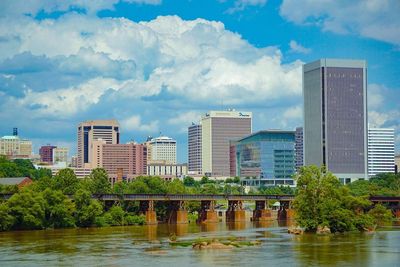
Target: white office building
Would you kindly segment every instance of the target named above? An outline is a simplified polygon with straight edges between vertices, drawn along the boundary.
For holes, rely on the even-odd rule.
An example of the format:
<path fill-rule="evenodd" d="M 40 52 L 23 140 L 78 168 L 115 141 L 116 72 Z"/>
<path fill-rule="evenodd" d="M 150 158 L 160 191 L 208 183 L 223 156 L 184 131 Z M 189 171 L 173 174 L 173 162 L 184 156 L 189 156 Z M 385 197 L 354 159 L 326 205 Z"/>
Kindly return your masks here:
<path fill-rule="evenodd" d="M 151 139 L 150 143 L 151 155 L 151 162 L 162 162 L 172 164 L 176 164 L 177 162 L 177 146 L 176 148 L 177 143 L 176 140 L 166 136 L 162 136 L 155 138 Z"/>
<path fill-rule="evenodd" d="M 395 164 L 394 159 L 395 155 L 394 148 L 394 129 L 388 128 L 368 128 L 368 174 L 370 178 L 380 173 L 395 172 Z"/>

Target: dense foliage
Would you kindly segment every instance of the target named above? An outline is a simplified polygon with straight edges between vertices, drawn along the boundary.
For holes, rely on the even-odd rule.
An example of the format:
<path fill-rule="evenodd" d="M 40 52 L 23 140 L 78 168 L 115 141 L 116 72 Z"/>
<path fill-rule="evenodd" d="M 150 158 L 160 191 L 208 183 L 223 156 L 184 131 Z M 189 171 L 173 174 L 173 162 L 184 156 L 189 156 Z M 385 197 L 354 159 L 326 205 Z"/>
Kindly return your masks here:
<path fill-rule="evenodd" d="M 352 194 L 356 196 L 369 196 L 373 195 L 390 196 L 400 196 L 400 173 L 396 174 L 392 173 L 383 173 L 379 174 L 368 180 L 359 180 L 352 183 L 348 185 L 349 189 L 350 189 Z"/>
<path fill-rule="evenodd" d="M 33 165 L 30 160 L 24 159 L 16 159 L 12 161 L 8 160 L 5 156 L 0 156 L 0 177 L 30 177 L 31 179 L 36 180 L 47 176 L 51 177 L 51 170 L 47 169 L 35 169 Z"/>
<path fill-rule="evenodd" d="M 346 231 L 372 229 L 378 222 L 392 219 L 391 212 L 382 206 L 378 205 L 367 213 L 362 212 L 371 206 L 370 201 L 365 197 L 353 196 L 348 187 L 341 185 L 337 178 L 323 168 L 319 168 L 315 166 L 311 166 L 302 168 L 296 178 L 297 182 L 297 186 L 296 197 L 293 205 L 296 211 L 296 219 L 297 223 L 308 231 L 316 231 L 318 227 L 329 227 L 332 232 L 342 232 Z"/>

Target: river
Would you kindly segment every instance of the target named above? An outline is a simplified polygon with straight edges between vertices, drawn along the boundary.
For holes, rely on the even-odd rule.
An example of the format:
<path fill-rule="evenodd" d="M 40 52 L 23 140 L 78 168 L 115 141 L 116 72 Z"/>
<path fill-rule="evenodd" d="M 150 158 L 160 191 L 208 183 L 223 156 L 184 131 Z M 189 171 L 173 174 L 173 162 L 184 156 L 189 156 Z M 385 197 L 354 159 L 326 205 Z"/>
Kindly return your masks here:
<path fill-rule="evenodd" d="M 261 225 L 255 225 L 251 223 L 228 225 L 224 223 L 199 226 L 195 224 L 179 225 L 138 226 L 55 230 L 0 232 L 0 266 L 154 266 L 158 267 L 171 266 L 177 267 L 190 266 L 368 266 L 400 266 L 400 230 L 399 226 L 383 228 L 373 234 L 361 233 L 354 233 L 320 236 L 312 234 L 297 236 L 287 234 L 287 227 L 277 222 L 271 222 Z M 179 241 L 194 240 L 205 237 L 222 239 L 233 236 L 243 240 L 260 240 L 262 245 L 219 250 L 195 250 L 190 247 L 174 247 L 169 244 L 170 233 L 175 233 Z"/>

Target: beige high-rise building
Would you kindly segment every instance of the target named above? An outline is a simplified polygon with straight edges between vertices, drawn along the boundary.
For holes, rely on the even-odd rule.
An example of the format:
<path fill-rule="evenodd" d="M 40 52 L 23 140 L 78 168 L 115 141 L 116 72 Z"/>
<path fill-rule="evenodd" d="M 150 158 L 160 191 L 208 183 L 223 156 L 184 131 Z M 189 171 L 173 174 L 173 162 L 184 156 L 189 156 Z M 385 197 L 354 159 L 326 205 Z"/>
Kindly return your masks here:
<path fill-rule="evenodd" d="M 16 158 L 27 158 L 31 157 L 32 153 L 32 144 L 31 140 L 21 139 L 17 136 L 3 136 L 0 140 L 0 155 L 5 155 L 9 157 Z"/>
<path fill-rule="evenodd" d="M 244 137 L 251 134 L 252 130 L 252 112 L 241 112 L 233 110 L 226 111 L 211 111 L 201 118 L 202 131 L 202 173 L 209 176 L 224 176 L 226 177 L 230 176 L 230 147 L 229 142 L 232 140 Z"/>
<path fill-rule="evenodd" d="M 177 144 L 176 140 L 166 136 L 162 136 L 155 138 L 151 139 L 150 144 L 151 162 L 165 162 L 171 164 L 176 164 L 177 160 L 177 149 L 176 144 Z"/>
<path fill-rule="evenodd" d="M 91 160 L 93 153 L 93 141 L 100 139 L 104 140 L 108 144 L 119 144 L 119 125 L 118 121 L 114 120 L 94 120 L 80 123 L 78 127 L 78 148 L 77 146 L 78 153 L 78 157 L 77 164 L 79 168 L 91 168 L 92 166 Z"/>

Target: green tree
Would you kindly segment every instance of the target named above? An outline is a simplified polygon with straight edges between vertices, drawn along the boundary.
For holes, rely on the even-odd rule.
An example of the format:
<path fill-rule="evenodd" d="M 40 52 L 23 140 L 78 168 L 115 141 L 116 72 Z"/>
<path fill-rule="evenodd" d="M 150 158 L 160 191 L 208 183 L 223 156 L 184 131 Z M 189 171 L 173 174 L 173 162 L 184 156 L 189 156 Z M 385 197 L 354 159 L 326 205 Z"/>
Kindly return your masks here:
<path fill-rule="evenodd" d="M 175 179 L 167 183 L 167 193 L 170 194 L 184 194 L 186 193 L 186 189 L 183 183 L 179 179 Z"/>
<path fill-rule="evenodd" d="M 393 216 L 392 212 L 382 205 L 381 204 L 377 204 L 372 209 L 368 211 L 368 216 L 369 214 L 372 218 L 375 225 L 383 225 L 383 224 L 392 222 L 393 218 Z"/>
<path fill-rule="evenodd" d="M 89 177 L 92 181 L 93 191 L 91 192 L 98 194 L 110 193 L 111 191 L 111 185 L 109 181 L 107 172 L 102 168 L 95 168 L 97 169 L 93 169 Z"/>
<path fill-rule="evenodd" d="M 372 217 L 367 214 L 363 214 L 363 210 L 371 204 L 367 199 L 354 196 L 351 195 L 349 189 L 341 185 L 337 178 L 323 168 L 319 168 L 315 166 L 302 167 L 296 178 L 297 182 L 297 187 L 296 196 L 293 204 L 296 211 L 296 219 L 297 223 L 308 231 L 315 231 L 318 226 L 328 226 L 332 232 L 343 232 L 358 229 L 360 230 L 371 227 Z"/>
<path fill-rule="evenodd" d="M 0 231 L 5 231 L 10 230 L 13 226 L 15 222 L 15 218 L 10 214 L 10 208 L 9 208 L 7 203 L 0 203 Z"/>
<path fill-rule="evenodd" d="M 45 202 L 45 226 L 54 228 L 73 227 L 75 226 L 75 221 L 73 215 L 75 211 L 75 206 L 73 202 L 69 199 L 60 191 L 55 191 L 48 188 L 41 193 L 41 194 Z"/>
<path fill-rule="evenodd" d="M 41 229 L 44 227 L 45 209 L 45 202 L 40 194 L 36 194 L 31 190 L 25 189 L 20 192 L 13 195 L 7 202 L 8 206 L 10 210 L 10 215 L 15 218 L 15 222 L 14 227 L 17 229 Z"/>
<path fill-rule="evenodd" d="M 125 220 L 126 212 L 119 206 L 112 206 L 109 211 L 104 214 L 106 221 L 109 225 L 125 225 Z"/>
<path fill-rule="evenodd" d="M 65 194 L 75 194 L 75 193 L 78 188 L 79 181 L 78 180 L 75 174 L 72 169 L 65 168 L 67 169 L 64 169 L 60 170 L 54 178 L 54 188 L 57 190 L 61 190 Z"/>
<path fill-rule="evenodd" d="M 236 176 L 233 178 L 233 182 L 237 184 L 240 184 L 240 177 Z"/>
<path fill-rule="evenodd" d="M 103 208 L 100 202 L 91 198 L 91 192 L 80 189 L 75 193 L 74 198 L 76 210 L 76 222 L 78 226 L 83 226 L 85 227 L 94 225 L 95 221 L 96 221 L 96 217 L 100 216 L 103 212 Z"/>
<path fill-rule="evenodd" d="M 194 178 L 189 176 L 186 176 L 183 180 L 184 185 L 189 187 L 197 185 L 196 184 L 196 182 Z"/>

